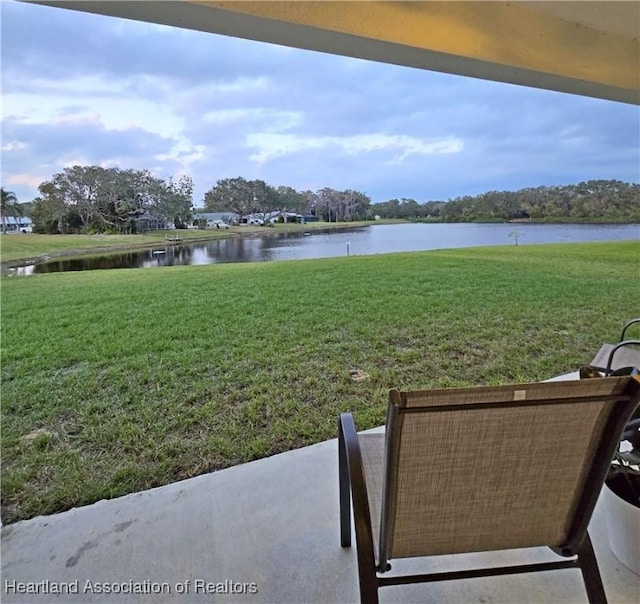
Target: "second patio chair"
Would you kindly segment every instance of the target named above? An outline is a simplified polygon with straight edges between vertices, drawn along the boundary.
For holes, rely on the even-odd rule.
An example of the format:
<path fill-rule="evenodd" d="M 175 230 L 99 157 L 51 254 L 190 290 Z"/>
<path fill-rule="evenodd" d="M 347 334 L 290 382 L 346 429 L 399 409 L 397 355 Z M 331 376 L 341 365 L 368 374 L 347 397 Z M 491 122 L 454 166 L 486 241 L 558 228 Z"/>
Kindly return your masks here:
<path fill-rule="evenodd" d="M 361 602 L 378 603 L 378 587 L 414 583 L 571 568 L 580 568 L 590 603 L 607 602 L 587 528 L 621 433 L 640 398 L 640 382 L 632 377 L 610 377 L 590 380 L 406 392 L 390 391 L 385 434 L 357 434 L 352 415 L 344 412 L 339 419 L 339 474 L 341 546 L 351 546 L 351 501 L 353 506 Z M 389 574 L 391 559 L 536 547 L 547 546 L 565 559 L 544 563 L 408 576 Z"/>
<path fill-rule="evenodd" d="M 640 367 L 640 340 L 626 340 L 626 333 L 629 327 L 640 322 L 640 318 L 630 320 L 624 326 L 617 344 L 603 344 L 590 364 L 590 366 L 598 370 L 605 375 L 609 375 L 613 371 L 629 367 Z"/>

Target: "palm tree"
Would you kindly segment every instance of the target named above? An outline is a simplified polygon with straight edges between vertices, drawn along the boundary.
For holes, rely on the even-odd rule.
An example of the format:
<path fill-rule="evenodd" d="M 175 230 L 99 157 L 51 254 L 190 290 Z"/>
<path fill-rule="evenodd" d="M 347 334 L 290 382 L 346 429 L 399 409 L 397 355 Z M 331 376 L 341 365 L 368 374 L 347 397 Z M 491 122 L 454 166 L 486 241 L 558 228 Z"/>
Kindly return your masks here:
<path fill-rule="evenodd" d="M 7 228 L 6 221 L 7 216 L 11 216 L 15 217 L 22 216 L 22 207 L 19 205 L 17 197 L 12 191 L 6 191 L 0 187 L 1 200 L 0 201 L 0 215 L 2 226 L 2 232 L 6 233 Z"/>

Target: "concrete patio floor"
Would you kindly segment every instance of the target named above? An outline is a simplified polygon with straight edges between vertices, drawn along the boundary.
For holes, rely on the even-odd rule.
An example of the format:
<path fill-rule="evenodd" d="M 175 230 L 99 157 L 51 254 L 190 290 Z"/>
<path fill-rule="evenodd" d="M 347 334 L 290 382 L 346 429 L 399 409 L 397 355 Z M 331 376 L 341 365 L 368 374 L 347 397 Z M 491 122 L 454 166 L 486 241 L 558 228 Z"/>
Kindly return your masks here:
<path fill-rule="evenodd" d="M 2 573 L 2 601 L 27 603 L 54 602 L 202 602 L 301 603 L 357 602 L 358 588 L 355 548 L 343 549 L 339 546 L 336 439 L 305 448 L 161 487 L 46 517 L 39 517 L 4 527 L 1 533 Z M 586 602 L 586 594 L 578 570 L 562 570 L 535 574 L 386 588 L 381 590 L 381 602 L 435 602 L 549 603 Z M 602 511 L 598 506 L 592 522 L 591 532 L 609 602 L 636 604 L 640 601 L 640 578 L 621 565 L 609 550 Z M 468 566 L 557 559 L 548 549 L 504 553 L 431 558 L 427 565 L 408 560 L 394 566 L 399 570 L 439 571 Z M 104 583 L 145 588 L 148 594 L 97 593 Z M 30 582 L 51 593 L 15 593 Z M 80 592 L 57 595 L 50 592 L 57 588 Z M 221 589 L 237 593 L 214 593 Z"/>

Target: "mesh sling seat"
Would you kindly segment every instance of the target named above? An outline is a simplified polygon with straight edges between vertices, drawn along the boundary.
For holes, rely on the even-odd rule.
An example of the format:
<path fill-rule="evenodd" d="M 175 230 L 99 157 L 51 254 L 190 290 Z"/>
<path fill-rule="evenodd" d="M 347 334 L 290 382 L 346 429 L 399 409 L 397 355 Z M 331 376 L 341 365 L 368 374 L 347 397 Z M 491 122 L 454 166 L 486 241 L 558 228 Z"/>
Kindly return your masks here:
<path fill-rule="evenodd" d="M 628 367 L 640 367 L 640 340 L 626 339 L 626 333 L 628 328 L 633 325 L 640 323 L 640 318 L 629 320 L 623 327 L 619 340 L 616 344 L 603 344 L 591 362 L 590 365 L 607 375 L 613 371 Z"/>
<path fill-rule="evenodd" d="M 351 546 L 351 502 L 353 506 L 361 603 L 378 603 L 378 587 L 403 584 L 580 567 L 589 602 L 607 602 L 587 528 L 621 433 L 640 398 L 640 381 L 628 376 L 574 381 L 404 392 L 390 391 L 385 434 L 358 434 L 351 413 L 341 413 L 339 420 L 339 481 L 341 546 Z M 398 576 L 387 574 L 392 559 L 537 547 L 547 546 L 564 558 L 551 562 L 420 575 Z"/>

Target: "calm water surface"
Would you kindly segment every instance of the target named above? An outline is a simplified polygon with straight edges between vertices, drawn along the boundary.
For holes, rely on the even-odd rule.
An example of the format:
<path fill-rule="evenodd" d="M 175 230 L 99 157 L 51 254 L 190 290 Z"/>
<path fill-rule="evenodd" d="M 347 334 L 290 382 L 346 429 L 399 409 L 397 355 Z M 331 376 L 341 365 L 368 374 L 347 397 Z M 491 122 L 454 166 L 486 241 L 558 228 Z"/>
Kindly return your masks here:
<path fill-rule="evenodd" d="M 15 269 L 14 274 L 28 274 L 52 272 L 118 268 L 147 268 L 163 266 L 323 258 L 350 255 L 365 255 L 493 245 L 514 245 L 516 233 L 520 244 L 637 240 L 640 236 L 640 225 L 598 225 L 484 224 L 464 224 L 421 224 L 375 225 L 351 229 L 287 233 L 275 235 L 234 238 L 184 245 L 160 247 L 136 252 L 119 253 L 101 257 L 47 262 Z"/>

